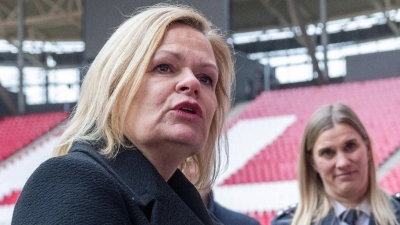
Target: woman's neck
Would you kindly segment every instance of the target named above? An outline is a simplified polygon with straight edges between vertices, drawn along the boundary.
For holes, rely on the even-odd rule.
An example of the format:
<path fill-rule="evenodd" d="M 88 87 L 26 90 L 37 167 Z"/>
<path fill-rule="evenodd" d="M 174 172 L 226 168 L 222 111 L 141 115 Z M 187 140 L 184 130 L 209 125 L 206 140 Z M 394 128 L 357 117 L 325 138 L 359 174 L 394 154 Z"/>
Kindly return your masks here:
<path fill-rule="evenodd" d="M 188 158 L 191 154 L 190 150 L 188 150 L 186 146 L 170 146 L 166 144 L 161 146 L 151 146 L 145 145 L 141 146 L 137 146 L 144 156 L 149 160 L 164 179 L 166 181 L 168 181 L 182 162 Z"/>
<path fill-rule="evenodd" d="M 343 193 L 345 194 L 331 192 L 328 190 L 324 190 L 327 192 L 325 192 L 330 199 L 338 202 L 344 206 L 345 208 L 350 209 L 356 208 L 365 198 L 367 194 L 366 190 L 364 193 Z"/>
<path fill-rule="evenodd" d="M 363 201 L 365 196 L 364 195 L 356 198 L 351 198 L 344 196 L 332 196 L 333 199 L 341 204 L 347 209 L 353 209 L 357 207 Z"/>

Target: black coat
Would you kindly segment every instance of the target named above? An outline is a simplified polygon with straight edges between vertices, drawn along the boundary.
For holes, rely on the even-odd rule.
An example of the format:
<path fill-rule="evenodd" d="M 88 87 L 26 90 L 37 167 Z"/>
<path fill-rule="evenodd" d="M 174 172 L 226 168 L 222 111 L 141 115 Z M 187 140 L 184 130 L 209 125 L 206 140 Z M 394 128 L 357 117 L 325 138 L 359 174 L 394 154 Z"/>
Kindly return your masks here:
<path fill-rule="evenodd" d="M 211 213 L 220 221 L 224 224 L 227 225 L 260 225 L 260 223 L 255 219 L 249 216 L 236 212 L 230 210 L 220 205 L 216 202 L 215 202 L 213 197 L 211 193 L 208 208 Z"/>
<path fill-rule="evenodd" d="M 79 143 L 81 144 L 74 144 L 70 152 L 66 155 L 49 159 L 40 166 L 31 176 L 24 187 L 15 207 L 12 221 L 14 225 L 37 224 L 141 224 L 168 224 L 175 225 L 219 224 L 205 207 L 197 190 L 178 169 L 166 183 L 151 163 L 136 149 L 122 149 L 115 159 L 107 159 L 100 155 L 92 145 Z"/>
<path fill-rule="evenodd" d="M 273 220 L 272 219 L 271 225 L 290 225 L 294 215 L 296 208 L 296 206 L 292 206 L 294 207 L 289 207 L 286 209 L 278 213 Z M 335 214 L 333 210 L 331 210 L 325 218 L 319 223 L 317 224 L 324 225 L 339 225 L 339 221 Z M 394 213 L 398 222 L 400 222 L 400 205 L 398 196 L 393 196 L 392 200 L 391 198 L 392 205 L 394 209 Z M 371 215 L 369 223 L 369 225 L 376 225 L 375 222 L 373 215 Z"/>

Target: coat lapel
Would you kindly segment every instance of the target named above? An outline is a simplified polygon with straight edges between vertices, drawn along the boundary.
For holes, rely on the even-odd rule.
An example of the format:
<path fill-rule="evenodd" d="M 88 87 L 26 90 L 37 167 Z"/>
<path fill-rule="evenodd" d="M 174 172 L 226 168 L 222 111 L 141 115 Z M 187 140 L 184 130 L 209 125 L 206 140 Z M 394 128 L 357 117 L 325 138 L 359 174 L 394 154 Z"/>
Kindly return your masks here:
<path fill-rule="evenodd" d="M 210 213 L 205 206 L 198 191 L 187 179 L 180 170 L 177 170 L 168 182 L 169 185 L 191 211 L 205 224 L 216 224 L 216 221 L 211 220 Z"/>
<path fill-rule="evenodd" d="M 150 224 L 214 224 L 200 197 L 196 189 L 178 169 L 167 183 L 164 180 L 152 164 L 144 156 L 137 148 L 127 149 L 122 148 L 118 154 L 114 159 L 106 159 L 98 154 L 93 153 L 94 149 L 87 149 L 87 146 L 83 151 L 89 152 L 90 155 L 95 155 L 97 161 L 102 160 L 109 168 L 111 173 L 131 191 L 135 202 L 142 210 L 150 222 Z M 78 149 L 83 150 L 81 145 Z"/>

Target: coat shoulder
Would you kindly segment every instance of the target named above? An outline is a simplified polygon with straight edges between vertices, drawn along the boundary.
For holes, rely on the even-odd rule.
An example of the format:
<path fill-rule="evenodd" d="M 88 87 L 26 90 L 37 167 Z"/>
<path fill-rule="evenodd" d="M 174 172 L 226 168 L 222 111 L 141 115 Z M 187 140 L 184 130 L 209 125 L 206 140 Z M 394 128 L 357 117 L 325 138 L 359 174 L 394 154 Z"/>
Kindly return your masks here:
<path fill-rule="evenodd" d="M 24 187 L 15 206 L 13 214 L 12 224 L 69 224 L 73 223 L 86 224 L 110 224 L 117 221 L 122 224 L 129 220 L 129 216 L 124 210 L 124 202 L 117 184 L 103 168 L 88 158 L 82 155 L 73 153 L 63 156 L 52 158 L 41 164 L 29 178 Z M 106 209 L 107 214 L 103 213 Z"/>
<path fill-rule="evenodd" d="M 297 208 L 297 204 L 293 204 L 295 205 L 291 205 L 277 212 L 277 213 L 271 222 L 271 225 L 290 225 L 292 221 L 294 214 Z"/>

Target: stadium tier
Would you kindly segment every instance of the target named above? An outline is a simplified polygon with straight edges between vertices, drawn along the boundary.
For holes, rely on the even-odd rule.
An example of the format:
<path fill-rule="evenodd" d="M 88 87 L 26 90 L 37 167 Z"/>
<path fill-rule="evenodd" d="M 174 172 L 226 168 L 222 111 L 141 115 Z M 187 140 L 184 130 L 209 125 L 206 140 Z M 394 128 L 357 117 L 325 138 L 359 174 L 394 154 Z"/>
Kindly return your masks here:
<path fill-rule="evenodd" d="M 31 114 L 20 116 L 11 116 L 5 117 L 0 120 L 0 143 L 2 143 L 0 154 L 0 161 L 7 158 L 32 142 L 53 128 L 58 125 L 67 118 L 67 113 L 63 112 L 57 112 L 55 113 Z"/>
<path fill-rule="evenodd" d="M 390 193 L 393 194 L 400 192 L 400 164 L 390 170 L 379 182 L 382 187 Z"/>
<path fill-rule="evenodd" d="M 264 92 L 248 105 L 237 117 L 230 121 L 228 134 L 230 151 L 229 156 L 229 165 L 219 177 L 214 188 L 216 201 L 230 209 L 248 214 L 259 220 L 262 224 L 268 225 L 277 211 L 298 201 L 296 174 L 297 158 L 302 134 L 307 120 L 316 109 L 325 104 L 339 102 L 344 103 L 352 107 L 362 120 L 371 136 L 377 164 L 382 165 L 396 150 L 400 144 L 400 90 L 400 77 L 386 79 L 308 87 Z M 2 144 L 0 168 L 0 183 L 6 182 L 8 189 L 0 188 L 0 218 L 6 213 L 10 214 L 20 191 L 23 186 L 23 181 L 10 181 L 6 179 L 12 176 L 20 176 L 21 180 L 25 180 L 35 168 L 30 168 L 28 173 L 14 173 L 24 170 L 16 167 L 25 167 L 31 164 L 37 165 L 48 157 L 57 139 L 57 135 L 52 136 L 35 145 L 29 144 L 43 137 L 51 128 L 55 128 L 65 120 L 67 115 L 63 113 L 57 113 L 5 118 L 0 121 L 1 138 L 10 144 Z M 400 185 L 400 166 L 393 168 L 380 180 L 380 184 L 390 193 L 395 193 Z M 28 153 L 13 157 L 29 148 Z M 1 204 L 6 209 L 1 212 Z"/>
<path fill-rule="evenodd" d="M 52 151 L 62 129 L 62 124 L 67 118 L 68 114 L 64 112 L 57 112 L 53 113 L 31 114 L 21 116 L 10 116 L 0 119 L 0 210 L 0 224 L 10 224 L 13 208 L 24 185 L 27 179 L 32 173 L 42 162 L 51 157 Z"/>
<path fill-rule="evenodd" d="M 301 138 L 306 123 L 313 112 L 322 105 L 339 102 L 347 104 L 354 109 L 365 125 L 372 139 L 376 163 L 381 166 L 396 150 L 400 145 L 400 93 L 398 89 L 400 85 L 400 77 L 393 78 L 309 87 L 264 92 L 246 107 L 243 112 L 231 121 L 229 128 L 230 155 L 228 168 L 225 173 L 221 175 L 215 189 L 217 200 L 222 204 L 234 210 L 245 212 L 259 219 L 264 224 L 268 224 L 273 213 L 287 206 L 298 202 L 298 195 L 296 178 L 297 160 Z M 400 167 L 390 172 L 382 181 L 383 187 L 391 193 L 399 191 L 400 184 L 399 173 Z"/>

